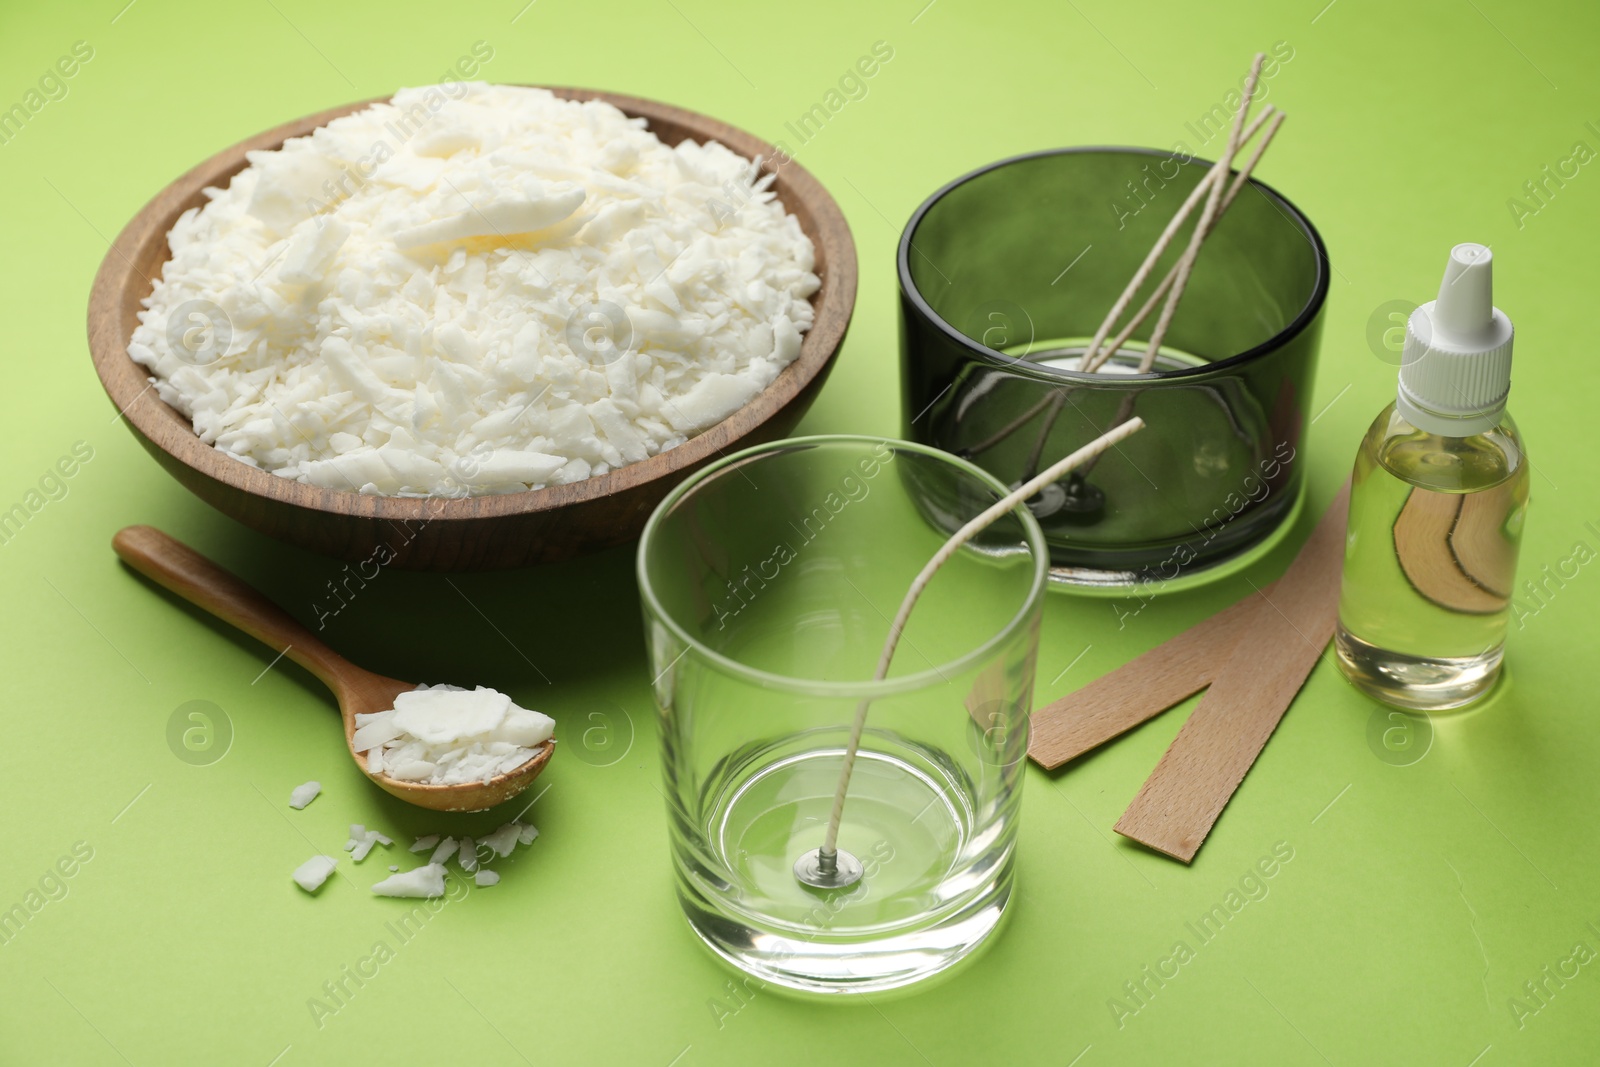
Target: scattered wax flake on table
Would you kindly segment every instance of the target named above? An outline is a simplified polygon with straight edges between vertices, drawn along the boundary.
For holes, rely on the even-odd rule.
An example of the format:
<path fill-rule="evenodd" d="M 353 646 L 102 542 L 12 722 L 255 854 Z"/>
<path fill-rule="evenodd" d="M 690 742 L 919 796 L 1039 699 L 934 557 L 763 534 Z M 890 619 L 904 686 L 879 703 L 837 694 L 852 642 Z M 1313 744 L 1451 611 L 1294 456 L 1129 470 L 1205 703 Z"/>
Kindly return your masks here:
<path fill-rule="evenodd" d="M 429 864 L 410 871 L 392 875 L 372 886 L 372 892 L 377 895 L 395 897 L 429 898 L 443 896 L 445 892 L 445 869 L 443 865 Z"/>
<path fill-rule="evenodd" d="M 509 855 L 520 839 L 519 827 L 512 823 L 508 823 L 494 831 L 480 838 L 480 842 L 489 846 L 499 858 Z"/>
<path fill-rule="evenodd" d="M 297 810 L 303 809 L 320 794 L 321 788 L 320 783 L 313 780 L 296 787 L 291 792 L 289 803 L 290 807 Z"/>
<path fill-rule="evenodd" d="M 464 873 L 472 873 L 480 869 L 478 850 L 480 845 L 487 847 L 494 858 L 502 858 L 511 854 L 518 844 L 527 845 L 537 838 L 538 830 L 532 825 L 513 820 L 476 840 L 464 836 L 458 844 L 452 838 L 445 838 L 437 848 L 431 862 L 442 864 L 453 854 Z"/>
<path fill-rule="evenodd" d="M 351 852 L 353 862 L 360 863 L 369 853 L 375 845 L 381 843 L 386 847 L 392 844 L 392 840 L 379 832 L 366 829 L 362 824 L 351 824 L 349 838 L 344 846 L 345 850 Z"/>
<path fill-rule="evenodd" d="M 468 836 L 458 839 L 435 834 L 418 837 L 409 851 L 422 852 L 433 849 L 428 864 L 406 872 L 394 873 L 372 887 L 373 894 L 394 897 L 435 897 L 444 895 L 448 860 L 453 856 L 464 873 L 474 873 L 474 883 L 480 887 L 498 884 L 502 876 L 481 866 L 477 852 L 480 842 L 496 858 L 508 857 L 518 845 L 529 845 L 539 836 L 537 827 L 514 819 L 476 841 Z M 309 860 L 294 871 L 293 880 L 309 893 L 317 890 L 335 869 L 336 859 L 318 855 Z M 392 840 L 380 832 L 359 824 L 351 824 L 345 849 L 352 853 L 353 862 L 361 862 L 376 844 L 391 845 Z M 389 865 L 389 872 L 399 872 L 398 865 Z"/>
<path fill-rule="evenodd" d="M 306 892 L 313 893 L 326 881 L 336 867 L 336 859 L 325 855 L 316 855 L 295 869 L 292 875 L 293 880 Z"/>
<path fill-rule="evenodd" d="M 500 881 L 500 874 L 480 867 L 473 838 L 463 838 L 458 842 L 454 838 L 432 836 L 418 839 L 418 845 L 430 840 L 439 840 L 429 864 L 404 873 L 392 875 L 372 887 L 374 894 L 399 897 L 441 897 L 445 891 L 446 860 L 453 854 L 464 873 L 474 873 L 475 884 L 479 886 L 495 885 Z M 496 858 L 508 857 L 518 844 L 528 845 L 539 835 L 535 826 L 512 820 L 479 839 L 492 850 Z M 352 826 L 352 836 L 360 827 Z M 415 844 L 411 851 L 422 851 Z"/>
<path fill-rule="evenodd" d="M 457 84 L 440 107 L 426 99 L 438 89 L 410 89 L 271 150 L 249 153 L 249 166 L 180 217 L 167 238 L 171 249 L 128 346 L 130 357 L 150 370 L 160 398 L 188 416 L 201 440 L 248 464 L 312 485 L 379 495 L 454 496 L 515 492 L 581 481 L 674 448 L 749 402 L 795 359 L 814 318 L 815 248 L 751 162 L 715 142 L 663 145 L 645 124 L 600 101 L 562 101 L 541 88 Z M 435 114 L 372 167 L 364 157 L 421 105 Z M 351 189 L 344 180 L 359 164 L 364 178 Z"/>
<path fill-rule="evenodd" d="M 443 867 L 453 855 L 464 873 L 488 874 L 493 876 L 493 882 L 482 882 L 478 884 L 492 884 L 499 880 L 499 876 L 481 867 L 478 852 L 479 845 L 487 847 L 495 858 L 502 858 L 511 854 L 517 845 L 528 845 L 539 836 L 537 828 L 530 824 L 512 821 L 477 839 L 464 837 L 459 840 L 447 837 L 440 839 L 436 834 L 418 841 L 437 839 L 439 842 L 430 858 L 430 864 Z"/>
<path fill-rule="evenodd" d="M 369 772 L 397 780 L 434 785 L 456 785 L 480 781 L 485 783 L 526 763 L 553 734 L 554 721 L 546 715 L 516 706 L 506 695 L 482 686 L 470 691 L 454 686 L 424 686 L 396 697 L 395 708 L 372 714 L 357 714 L 352 746 L 357 753 L 365 753 Z"/>

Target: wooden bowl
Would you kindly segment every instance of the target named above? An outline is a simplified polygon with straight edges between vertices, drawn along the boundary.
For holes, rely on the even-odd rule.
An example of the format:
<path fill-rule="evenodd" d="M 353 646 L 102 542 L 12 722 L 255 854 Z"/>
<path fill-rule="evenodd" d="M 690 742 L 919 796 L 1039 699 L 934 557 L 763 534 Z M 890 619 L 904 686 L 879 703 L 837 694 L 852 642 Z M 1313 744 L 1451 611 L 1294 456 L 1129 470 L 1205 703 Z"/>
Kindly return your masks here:
<path fill-rule="evenodd" d="M 521 493 L 465 498 L 403 498 L 374 496 L 307 485 L 252 467 L 200 441 L 187 418 L 159 399 L 146 370 L 126 353 L 139 311 L 170 252 L 165 237 L 182 212 L 206 203 L 202 190 L 223 185 L 246 165 L 248 151 L 268 149 L 385 98 L 350 104 L 292 121 L 236 144 L 188 171 L 160 192 L 126 226 L 100 265 L 89 300 L 88 335 L 94 366 L 112 402 L 145 448 L 183 485 L 226 515 L 275 538 L 344 560 L 385 562 L 379 546 L 394 554 L 390 566 L 431 570 L 495 569 L 561 560 L 635 539 L 655 505 L 691 471 L 732 450 L 785 436 L 805 412 L 824 381 L 850 322 L 857 284 L 856 254 L 850 231 L 835 201 L 815 178 L 791 160 L 780 167 L 773 190 L 813 242 L 821 287 L 811 300 L 817 312 L 797 358 L 760 394 L 730 417 L 674 449 L 585 481 Z M 777 159 L 772 144 L 704 115 L 649 100 L 590 90 L 551 87 L 562 99 L 604 99 L 630 116 L 646 118 L 652 132 L 669 147 L 684 139 L 715 140 L 747 158 Z"/>

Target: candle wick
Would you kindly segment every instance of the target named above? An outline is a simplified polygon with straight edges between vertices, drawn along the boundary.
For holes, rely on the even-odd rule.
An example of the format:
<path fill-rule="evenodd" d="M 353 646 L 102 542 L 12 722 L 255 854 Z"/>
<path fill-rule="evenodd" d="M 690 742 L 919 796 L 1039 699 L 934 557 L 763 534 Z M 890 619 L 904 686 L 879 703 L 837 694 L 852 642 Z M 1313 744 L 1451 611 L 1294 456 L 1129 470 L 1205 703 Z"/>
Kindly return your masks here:
<path fill-rule="evenodd" d="M 934 574 L 965 544 L 986 528 L 1074 468 L 1114 446 L 1146 426 L 1142 419 L 1134 416 L 1062 459 L 1009 493 L 964 525 L 945 542 L 918 574 L 908 590 L 891 625 L 873 677 L 874 682 L 884 680 L 911 611 Z M 872 697 L 865 697 L 857 705 L 822 846 L 815 853 L 816 870 L 831 880 L 838 870 L 838 838 L 847 793 Z"/>

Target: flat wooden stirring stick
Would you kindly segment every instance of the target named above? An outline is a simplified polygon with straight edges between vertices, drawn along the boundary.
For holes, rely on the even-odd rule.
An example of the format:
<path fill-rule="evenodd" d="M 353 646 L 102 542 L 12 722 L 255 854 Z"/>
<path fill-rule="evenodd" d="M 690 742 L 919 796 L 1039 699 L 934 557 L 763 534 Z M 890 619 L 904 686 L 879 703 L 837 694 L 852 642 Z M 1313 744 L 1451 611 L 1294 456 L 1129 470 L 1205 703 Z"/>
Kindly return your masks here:
<path fill-rule="evenodd" d="M 1208 691 L 1114 828 L 1121 834 L 1189 864 L 1323 652 L 1335 628 L 1350 486 L 1345 482 L 1293 563 L 1251 614 L 1238 637 L 1236 651 L 1217 674 Z"/>
<path fill-rule="evenodd" d="M 910 614 L 921 594 L 938 569 L 973 537 L 1074 468 L 1144 428 L 1142 419 L 1133 418 L 1111 429 L 1010 492 L 959 529 L 937 551 L 912 582 L 892 622 L 873 676 L 873 682 L 886 678 L 895 651 Z M 822 847 L 804 853 L 793 866 L 798 881 L 815 888 L 834 889 L 852 885 L 861 878 L 864 869 L 859 861 L 836 847 L 845 802 L 871 698 L 863 698 L 857 705 Z"/>

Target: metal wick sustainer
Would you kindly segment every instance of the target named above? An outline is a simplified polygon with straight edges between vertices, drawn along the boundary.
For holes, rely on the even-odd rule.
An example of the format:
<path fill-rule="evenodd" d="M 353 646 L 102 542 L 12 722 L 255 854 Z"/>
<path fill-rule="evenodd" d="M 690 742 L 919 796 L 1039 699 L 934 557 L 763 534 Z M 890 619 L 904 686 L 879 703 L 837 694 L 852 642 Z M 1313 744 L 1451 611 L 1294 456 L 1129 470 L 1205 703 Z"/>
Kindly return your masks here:
<path fill-rule="evenodd" d="M 862 879 L 864 870 L 860 861 L 846 850 L 817 848 L 803 854 L 796 862 L 793 869 L 798 880 L 805 885 L 819 889 L 839 889 L 853 885 Z"/>

